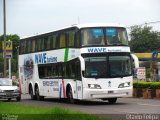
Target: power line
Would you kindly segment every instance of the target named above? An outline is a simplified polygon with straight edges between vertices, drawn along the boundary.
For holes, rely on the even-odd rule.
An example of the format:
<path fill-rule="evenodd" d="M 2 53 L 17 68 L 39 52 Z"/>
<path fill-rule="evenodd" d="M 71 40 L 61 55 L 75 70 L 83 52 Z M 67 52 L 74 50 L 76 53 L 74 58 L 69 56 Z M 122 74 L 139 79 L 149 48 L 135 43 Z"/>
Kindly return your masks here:
<path fill-rule="evenodd" d="M 149 25 L 149 24 L 157 24 L 157 23 L 160 23 L 160 21 L 151 21 L 151 22 L 145 22 L 146 23 L 138 24 L 138 26 Z M 135 25 L 129 26 L 127 28 L 129 28 Z M 135 24 L 136 25 L 136 24 Z"/>
<path fill-rule="evenodd" d="M 146 22 L 142 24 L 139 25 L 143 25 L 154 24 L 160 23 L 160 21 L 154 21 L 152 22 Z"/>

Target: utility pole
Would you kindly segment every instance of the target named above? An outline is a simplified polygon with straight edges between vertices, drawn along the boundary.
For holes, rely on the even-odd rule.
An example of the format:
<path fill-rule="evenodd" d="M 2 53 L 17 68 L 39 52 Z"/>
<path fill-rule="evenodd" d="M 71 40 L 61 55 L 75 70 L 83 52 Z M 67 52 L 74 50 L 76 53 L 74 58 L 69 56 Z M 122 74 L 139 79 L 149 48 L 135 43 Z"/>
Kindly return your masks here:
<path fill-rule="evenodd" d="M 5 0 L 3 0 L 3 8 L 4 22 L 4 77 L 6 77 L 6 5 Z"/>

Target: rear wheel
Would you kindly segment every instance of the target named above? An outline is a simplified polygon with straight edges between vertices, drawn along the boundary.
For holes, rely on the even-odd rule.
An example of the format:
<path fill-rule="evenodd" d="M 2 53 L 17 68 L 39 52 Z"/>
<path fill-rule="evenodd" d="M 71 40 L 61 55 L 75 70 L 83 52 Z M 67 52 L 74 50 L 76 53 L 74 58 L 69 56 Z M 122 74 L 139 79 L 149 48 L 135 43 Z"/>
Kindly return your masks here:
<path fill-rule="evenodd" d="M 44 96 L 40 96 L 39 93 L 39 88 L 37 86 L 35 90 L 36 99 L 39 100 L 43 100 L 44 98 Z"/>
<path fill-rule="evenodd" d="M 112 104 L 116 103 L 117 99 L 118 98 L 108 98 L 108 102 Z"/>
<path fill-rule="evenodd" d="M 33 90 L 31 86 L 30 91 L 30 95 L 32 100 L 35 100 L 35 95 L 33 94 Z"/>

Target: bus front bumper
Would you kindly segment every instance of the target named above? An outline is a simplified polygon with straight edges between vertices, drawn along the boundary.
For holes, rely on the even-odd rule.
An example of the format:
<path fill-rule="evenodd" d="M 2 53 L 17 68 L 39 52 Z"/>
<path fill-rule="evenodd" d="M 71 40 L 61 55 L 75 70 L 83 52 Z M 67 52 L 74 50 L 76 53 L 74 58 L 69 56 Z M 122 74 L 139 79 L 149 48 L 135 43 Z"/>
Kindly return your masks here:
<path fill-rule="evenodd" d="M 128 97 L 132 97 L 132 88 L 130 87 L 126 88 L 112 89 L 102 89 L 104 90 L 100 89 L 94 89 L 84 88 L 83 91 L 83 99 L 96 99 L 101 98 L 99 99 L 108 98 L 113 98 Z"/>

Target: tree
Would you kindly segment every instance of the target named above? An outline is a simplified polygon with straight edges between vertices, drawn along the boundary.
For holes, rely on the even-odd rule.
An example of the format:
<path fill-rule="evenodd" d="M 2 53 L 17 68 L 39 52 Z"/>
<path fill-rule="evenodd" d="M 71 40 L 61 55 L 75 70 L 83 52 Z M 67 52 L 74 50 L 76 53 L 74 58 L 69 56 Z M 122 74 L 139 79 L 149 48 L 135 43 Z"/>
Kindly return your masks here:
<path fill-rule="evenodd" d="M 11 64 L 12 63 L 11 67 L 12 66 L 11 68 L 13 69 L 11 71 L 15 73 L 18 71 L 18 67 L 17 62 L 18 64 L 17 60 L 18 61 L 17 55 L 17 51 L 16 47 L 19 46 L 19 42 L 20 38 L 18 35 L 14 34 L 15 35 L 6 35 L 6 40 L 9 40 L 13 42 L 13 56 Z M 2 36 L 4 35 L 0 36 L 0 73 L 3 72 L 3 60 L 4 62 L 3 58 L 2 43 L 4 36 Z"/>
<path fill-rule="evenodd" d="M 6 35 L 6 40 L 9 40 L 13 42 L 13 54 L 15 55 L 17 52 L 16 47 L 19 46 L 19 42 L 20 38 L 18 35 L 14 34 L 12 35 Z M 4 38 L 3 34 L 1 37 L 0 35 L 0 51 L 2 51 L 2 42 Z M 15 56 L 14 55 L 14 57 L 15 57 Z"/>
<path fill-rule="evenodd" d="M 151 52 L 155 50 L 158 51 L 160 50 L 160 37 L 158 32 L 154 31 L 152 31 L 152 27 L 146 26 L 142 27 L 138 26 L 132 26 L 131 29 L 130 35 L 131 39 L 129 43 L 130 47 L 131 47 L 131 51 L 134 52 L 140 53 L 147 52 Z"/>

